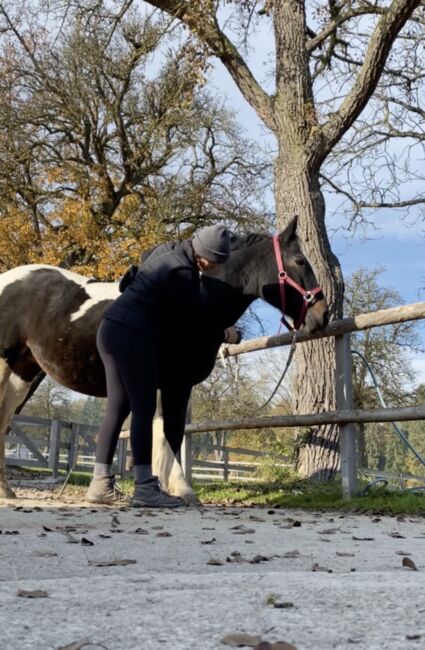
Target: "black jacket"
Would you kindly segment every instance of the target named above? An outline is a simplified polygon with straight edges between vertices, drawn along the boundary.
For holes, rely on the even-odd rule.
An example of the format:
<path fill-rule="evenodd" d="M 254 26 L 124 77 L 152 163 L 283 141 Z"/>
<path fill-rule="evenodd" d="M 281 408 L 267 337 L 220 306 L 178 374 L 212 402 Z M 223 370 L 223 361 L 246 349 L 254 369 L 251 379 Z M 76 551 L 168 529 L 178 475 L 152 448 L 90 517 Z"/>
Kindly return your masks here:
<path fill-rule="evenodd" d="M 208 334 L 223 341 L 224 331 L 216 324 L 208 302 L 208 297 L 202 286 L 198 269 L 189 240 L 181 242 L 163 244 L 155 248 L 144 260 L 133 280 L 125 290 L 112 304 L 104 314 L 105 318 L 119 322 L 152 335 L 190 338 Z"/>

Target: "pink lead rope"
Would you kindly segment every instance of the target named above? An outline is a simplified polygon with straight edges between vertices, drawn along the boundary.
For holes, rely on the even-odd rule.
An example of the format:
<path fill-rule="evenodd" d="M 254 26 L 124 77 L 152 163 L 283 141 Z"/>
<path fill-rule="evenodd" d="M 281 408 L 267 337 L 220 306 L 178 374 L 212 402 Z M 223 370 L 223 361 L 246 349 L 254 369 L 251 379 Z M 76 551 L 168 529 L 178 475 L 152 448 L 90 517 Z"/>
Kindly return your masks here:
<path fill-rule="evenodd" d="M 310 290 L 306 290 L 289 277 L 284 267 L 279 240 L 279 235 L 275 234 L 273 237 L 273 243 L 275 256 L 278 269 L 278 277 L 281 301 L 281 306 L 282 316 L 281 320 L 290 331 L 299 329 L 299 328 L 304 322 L 308 307 L 312 304 L 316 295 L 322 291 L 320 286 Z M 285 317 L 285 284 L 288 284 L 298 291 L 302 295 L 303 301 L 299 316 L 293 327 L 288 322 Z"/>

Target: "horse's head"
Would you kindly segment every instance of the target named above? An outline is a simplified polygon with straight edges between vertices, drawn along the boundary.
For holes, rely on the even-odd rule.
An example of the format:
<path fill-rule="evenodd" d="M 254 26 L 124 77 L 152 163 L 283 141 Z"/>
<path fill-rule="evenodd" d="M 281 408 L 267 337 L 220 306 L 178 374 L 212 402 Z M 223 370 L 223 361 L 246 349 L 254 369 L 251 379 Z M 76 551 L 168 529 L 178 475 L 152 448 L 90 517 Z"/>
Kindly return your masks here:
<path fill-rule="evenodd" d="M 315 275 L 309 262 L 303 253 L 296 233 L 297 225 L 297 217 L 295 217 L 283 232 L 274 238 L 273 247 L 275 255 L 270 251 L 271 262 L 268 272 L 269 278 L 263 278 L 262 297 L 268 302 L 282 311 L 284 315 L 290 316 L 296 329 L 302 329 L 309 333 L 315 332 L 327 325 L 329 316 L 327 302 L 322 291 L 318 285 Z"/>

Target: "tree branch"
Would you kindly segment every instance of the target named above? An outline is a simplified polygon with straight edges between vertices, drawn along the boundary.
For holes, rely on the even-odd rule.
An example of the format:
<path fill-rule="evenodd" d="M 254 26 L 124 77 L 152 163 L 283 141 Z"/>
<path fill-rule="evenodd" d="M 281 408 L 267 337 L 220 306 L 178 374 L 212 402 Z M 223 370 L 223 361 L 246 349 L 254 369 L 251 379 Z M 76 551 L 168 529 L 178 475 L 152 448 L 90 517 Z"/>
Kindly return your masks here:
<path fill-rule="evenodd" d="M 394 40 L 409 18 L 416 7 L 421 4 L 421 0 L 393 0 L 385 14 L 381 16 L 376 26 L 369 43 L 363 64 L 358 73 L 353 86 L 338 110 L 320 130 L 320 134 L 316 132 L 315 137 L 320 139 L 320 156 L 322 160 L 328 155 L 332 148 L 349 128 L 360 114 L 372 95 L 378 83 Z"/>
<path fill-rule="evenodd" d="M 244 97 L 265 123 L 269 129 L 275 130 L 275 118 L 272 98 L 266 93 L 257 81 L 237 49 L 221 30 L 214 16 L 202 14 L 202 20 L 199 20 L 200 14 L 196 7 L 197 3 L 175 0 L 146 0 L 148 4 L 158 8 L 182 22 L 204 42 L 215 56 L 219 58 L 230 74 Z"/>

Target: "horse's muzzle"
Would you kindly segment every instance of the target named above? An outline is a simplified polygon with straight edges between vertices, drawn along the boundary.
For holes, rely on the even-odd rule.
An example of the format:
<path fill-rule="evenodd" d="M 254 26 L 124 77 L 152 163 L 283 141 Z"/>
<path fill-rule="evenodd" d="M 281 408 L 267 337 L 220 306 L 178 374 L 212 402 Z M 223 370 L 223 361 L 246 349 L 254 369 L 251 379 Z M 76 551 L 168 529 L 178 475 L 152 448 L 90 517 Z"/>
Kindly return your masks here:
<path fill-rule="evenodd" d="M 313 333 L 325 328 L 329 321 L 329 310 L 327 302 L 325 298 L 318 300 L 307 309 L 304 325 L 302 329 L 307 333 Z"/>

